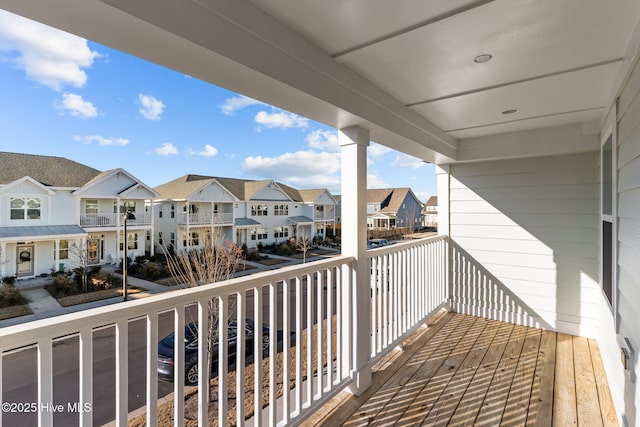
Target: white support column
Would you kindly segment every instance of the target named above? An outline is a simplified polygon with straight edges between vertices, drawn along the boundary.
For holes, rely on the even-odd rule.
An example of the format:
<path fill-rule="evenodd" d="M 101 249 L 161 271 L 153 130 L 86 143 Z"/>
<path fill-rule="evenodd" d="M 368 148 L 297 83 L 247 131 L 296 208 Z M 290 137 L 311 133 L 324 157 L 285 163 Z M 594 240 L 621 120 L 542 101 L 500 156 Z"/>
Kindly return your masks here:
<path fill-rule="evenodd" d="M 53 267 L 53 271 L 58 271 L 59 267 L 59 257 L 60 243 L 60 239 L 55 239 L 54 242 L 54 248 Z"/>
<path fill-rule="evenodd" d="M 450 165 L 446 164 L 444 165 L 436 165 L 435 169 L 437 181 L 437 188 L 438 206 L 437 204 L 438 214 L 437 218 L 438 224 L 438 235 L 450 235 L 450 218 L 449 214 L 450 198 Z"/>
<path fill-rule="evenodd" d="M 341 146 L 342 214 L 342 254 L 355 257 L 353 290 L 351 305 L 352 333 L 351 342 L 343 344 L 353 346 L 353 382 L 350 388 L 351 392 L 359 396 L 371 385 L 370 348 L 369 330 L 370 326 L 369 272 L 366 254 L 367 233 L 366 214 L 367 166 L 367 154 L 366 150 L 369 143 L 369 130 L 358 127 L 352 127 L 339 130 L 339 142 Z M 349 283 L 348 277 L 342 283 Z"/>
<path fill-rule="evenodd" d="M 6 276 L 6 254 L 7 246 L 6 242 L 2 242 L 1 244 L 0 242 L 0 278 L 2 278 Z"/>

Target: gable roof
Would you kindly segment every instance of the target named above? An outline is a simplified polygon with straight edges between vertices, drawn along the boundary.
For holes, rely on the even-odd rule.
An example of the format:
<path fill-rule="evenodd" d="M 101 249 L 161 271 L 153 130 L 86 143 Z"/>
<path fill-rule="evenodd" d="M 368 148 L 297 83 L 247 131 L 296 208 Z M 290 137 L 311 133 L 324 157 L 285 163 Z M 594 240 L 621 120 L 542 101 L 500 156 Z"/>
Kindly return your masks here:
<path fill-rule="evenodd" d="M 379 189 L 367 189 L 367 203 L 375 203 L 380 204 L 380 212 L 389 213 L 394 213 L 399 211 L 402 205 L 402 204 L 409 195 L 414 199 L 419 206 L 421 206 L 421 202 L 414 194 L 410 188 L 406 187 L 399 187 L 401 188 Z"/>
<path fill-rule="evenodd" d="M 8 184 L 25 176 L 29 176 L 46 186 L 57 187 L 77 188 L 81 187 L 101 174 L 99 170 L 87 166 L 65 158 L 60 157 L 4 152 L 0 152 L 0 185 Z"/>
<path fill-rule="evenodd" d="M 436 206 L 438 205 L 437 200 L 437 196 L 431 196 L 427 201 L 425 205 L 428 206 Z"/>
<path fill-rule="evenodd" d="M 393 189 L 367 189 L 367 203 L 381 203 L 387 199 L 393 191 Z"/>
<path fill-rule="evenodd" d="M 154 190 L 158 193 L 160 198 L 165 199 L 183 199 L 208 185 L 214 178 L 208 176 L 187 174 L 168 182 L 155 187 Z"/>

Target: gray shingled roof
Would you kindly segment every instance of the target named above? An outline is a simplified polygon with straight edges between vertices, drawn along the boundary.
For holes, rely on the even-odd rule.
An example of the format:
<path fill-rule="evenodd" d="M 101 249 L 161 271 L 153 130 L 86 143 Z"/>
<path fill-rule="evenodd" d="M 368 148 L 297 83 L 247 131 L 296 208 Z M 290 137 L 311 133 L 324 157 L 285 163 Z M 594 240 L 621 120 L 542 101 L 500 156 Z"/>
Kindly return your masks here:
<path fill-rule="evenodd" d="M 0 238 L 22 238 L 27 239 L 48 236 L 75 235 L 87 235 L 86 231 L 79 226 L 75 225 L 45 225 L 43 226 L 29 226 L 7 227 L 0 227 Z"/>
<path fill-rule="evenodd" d="M 292 222 L 293 224 L 306 223 L 312 223 L 315 221 L 314 220 L 305 216 L 296 216 L 288 218 L 288 221 Z"/>
<path fill-rule="evenodd" d="M 161 199 L 183 199 L 194 193 L 209 184 L 213 179 L 213 177 L 198 175 L 193 175 L 189 174 L 180 177 L 174 180 L 158 186 L 153 189 L 159 194 Z"/>
<path fill-rule="evenodd" d="M 100 171 L 68 159 L 60 157 L 26 154 L 4 152 L 0 152 L 0 185 L 5 185 L 24 177 L 29 176 L 46 186 L 79 188 L 101 174 Z"/>
<path fill-rule="evenodd" d="M 244 226 L 261 225 L 261 223 L 253 219 L 249 218 L 235 218 L 234 220 L 235 226 Z"/>

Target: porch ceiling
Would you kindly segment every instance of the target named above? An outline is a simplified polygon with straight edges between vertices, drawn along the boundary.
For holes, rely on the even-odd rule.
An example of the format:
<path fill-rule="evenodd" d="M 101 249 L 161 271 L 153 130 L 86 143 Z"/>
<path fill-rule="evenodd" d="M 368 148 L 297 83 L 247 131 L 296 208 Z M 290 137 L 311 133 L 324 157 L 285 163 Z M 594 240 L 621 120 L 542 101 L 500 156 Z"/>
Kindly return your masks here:
<path fill-rule="evenodd" d="M 444 0 L 424 2 L 405 0 L 390 2 L 382 0 L 271 0 L 249 1 L 227 0 L 42 0 L 38 1 L 0 0 L 0 7 L 46 23 L 339 128 L 355 125 L 370 128 L 372 140 L 429 161 L 444 162 L 469 158 L 459 155 L 459 144 L 469 139 L 476 145 L 485 140 L 477 137 L 555 127 L 595 130 L 606 115 L 638 43 L 640 4 L 637 0 L 620 0 L 613 4 L 596 0 L 566 0 L 562 2 L 531 0 Z M 473 58 L 483 54 L 493 55 L 488 63 L 476 63 Z M 509 110 L 518 110 L 512 114 L 500 114 Z"/>

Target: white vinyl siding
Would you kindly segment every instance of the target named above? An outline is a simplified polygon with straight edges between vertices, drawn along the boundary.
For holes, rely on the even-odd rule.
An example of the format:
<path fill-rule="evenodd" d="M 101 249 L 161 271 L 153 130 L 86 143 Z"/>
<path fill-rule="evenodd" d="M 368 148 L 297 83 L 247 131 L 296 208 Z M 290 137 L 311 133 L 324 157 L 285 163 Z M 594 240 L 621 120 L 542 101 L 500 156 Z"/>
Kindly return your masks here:
<path fill-rule="evenodd" d="M 640 300 L 640 132 L 640 68 L 637 64 L 621 95 L 618 104 L 617 118 L 618 122 L 618 156 L 617 160 L 618 220 L 617 261 L 618 274 L 617 287 L 617 313 L 619 336 L 628 338 L 637 355 L 634 368 L 636 377 L 640 372 L 637 362 L 637 358 L 640 351 L 640 318 L 637 313 Z M 628 390 L 624 397 L 625 417 L 629 420 L 637 420 L 637 409 L 640 404 L 640 387 L 637 382 L 635 384 L 628 382 L 629 376 L 625 376 L 624 390 Z"/>
<path fill-rule="evenodd" d="M 600 292 L 598 281 L 598 152 L 581 154 L 451 165 L 450 210 L 454 303 L 463 309 L 473 311 L 483 306 L 496 316 L 508 313 L 506 320 L 529 322 L 532 318 L 543 326 L 579 332 L 585 325 L 593 327 L 595 322 L 594 305 Z"/>

